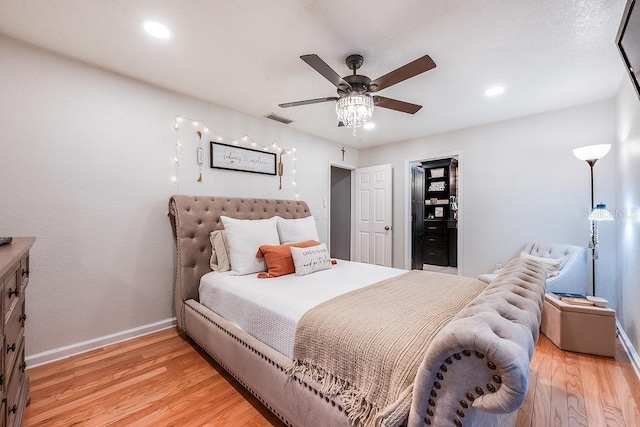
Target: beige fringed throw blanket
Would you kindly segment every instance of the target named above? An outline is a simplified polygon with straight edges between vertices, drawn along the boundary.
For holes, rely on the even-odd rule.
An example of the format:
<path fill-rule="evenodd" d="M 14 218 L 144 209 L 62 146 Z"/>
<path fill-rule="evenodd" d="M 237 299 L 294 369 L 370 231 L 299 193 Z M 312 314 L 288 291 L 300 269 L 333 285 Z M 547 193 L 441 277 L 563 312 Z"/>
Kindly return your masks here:
<path fill-rule="evenodd" d="M 435 335 L 487 285 L 476 280 L 457 276 L 417 271 L 411 271 L 400 276 L 339 296 L 308 311 L 298 323 L 294 345 L 294 364 L 288 369 L 292 376 L 297 373 L 310 376 L 322 385 L 322 392 L 330 396 L 339 395 L 351 423 L 357 426 L 398 426 L 409 415 L 414 379 L 427 347 Z"/>

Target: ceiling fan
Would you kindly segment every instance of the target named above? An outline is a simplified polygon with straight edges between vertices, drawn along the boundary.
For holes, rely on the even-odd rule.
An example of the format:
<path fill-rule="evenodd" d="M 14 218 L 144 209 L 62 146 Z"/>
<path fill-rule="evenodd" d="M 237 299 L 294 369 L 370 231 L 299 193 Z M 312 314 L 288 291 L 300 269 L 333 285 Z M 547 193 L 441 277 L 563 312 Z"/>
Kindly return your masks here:
<path fill-rule="evenodd" d="M 371 119 L 374 105 L 380 107 L 411 114 L 415 114 L 422 106 L 381 96 L 371 94 L 401 82 L 436 67 L 435 62 L 427 55 L 413 61 L 374 80 L 356 73 L 363 63 L 364 59 L 362 55 L 355 54 L 347 56 L 345 61 L 348 68 L 352 70 L 352 75 L 341 77 L 316 54 L 300 55 L 301 59 L 337 87 L 338 96 L 312 99 L 301 101 L 279 104 L 280 107 L 285 108 L 331 101 L 336 101 L 336 112 L 338 116 L 339 126 L 347 126 L 353 128 L 355 136 L 356 129 Z"/>

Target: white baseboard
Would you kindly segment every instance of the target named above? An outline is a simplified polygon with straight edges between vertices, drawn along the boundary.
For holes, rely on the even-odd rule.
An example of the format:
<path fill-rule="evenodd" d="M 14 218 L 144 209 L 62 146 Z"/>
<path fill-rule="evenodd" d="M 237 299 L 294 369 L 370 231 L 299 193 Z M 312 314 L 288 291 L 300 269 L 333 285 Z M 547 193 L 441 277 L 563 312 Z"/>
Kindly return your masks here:
<path fill-rule="evenodd" d="M 616 320 L 618 330 L 618 334 L 621 342 L 630 360 L 636 374 L 636 375 L 640 381 L 640 357 L 634 348 L 625 332 L 618 321 Z"/>
<path fill-rule="evenodd" d="M 84 353 L 110 345 L 118 343 L 173 327 L 176 325 L 176 318 L 174 317 L 116 333 L 100 337 L 74 344 L 27 356 L 25 360 L 29 368 L 40 366 L 76 355 Z"/>

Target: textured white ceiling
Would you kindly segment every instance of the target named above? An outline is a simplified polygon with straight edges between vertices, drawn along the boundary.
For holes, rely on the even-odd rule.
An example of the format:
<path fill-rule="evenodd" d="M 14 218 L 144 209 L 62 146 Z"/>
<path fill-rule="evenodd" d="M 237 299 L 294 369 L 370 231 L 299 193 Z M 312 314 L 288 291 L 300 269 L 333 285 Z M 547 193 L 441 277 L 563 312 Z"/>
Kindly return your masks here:
<path fill-rule="evenodd" d="M 288 126 L 351 146 L 366 147 L 541 112 L 612 97 L 625 72 L 614 43 L 626 0 L 233 0 L 1 0 L 0 5 L 0 33 L 127 75 L 260 118 L 272 112 L 295 121 Z M 355 138 L 349 129 L 337 128 L 333 102 L 285 109 L 278 107 L 279 103 L 336 95 L 334 87 L 300 59 L 299 55 L 315 53 L 341 75 L 349 74 L 343 58 L 357 52 L 366 58 L 359 72 L 373 79 L 428 53 L 437 64 L 437 68 L 379 92 L 380 95 L 424 105 L 415 116 L 379 108 L 374 112 L 375 130 L 360 130 Z M 141 22 L 148 19 L 164 22 L 173 33 L 168 40 L 154 39 L 142 31 Z M 485 89 L 499 82 L 508 88 L 501 97 L 485 98 Z"/>

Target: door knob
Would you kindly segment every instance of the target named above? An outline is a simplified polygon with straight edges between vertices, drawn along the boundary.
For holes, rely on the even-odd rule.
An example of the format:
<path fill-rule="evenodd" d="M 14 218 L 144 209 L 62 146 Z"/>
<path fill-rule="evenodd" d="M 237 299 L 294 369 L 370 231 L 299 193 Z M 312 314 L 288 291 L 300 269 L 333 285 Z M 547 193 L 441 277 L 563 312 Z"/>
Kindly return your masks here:
<path fill-rule="evenodd" d="M 389 226 L 385 226 L 384 230 L 385 229 L 387 231 L 391 230 L 390 229 L 390 227 Z"/>

